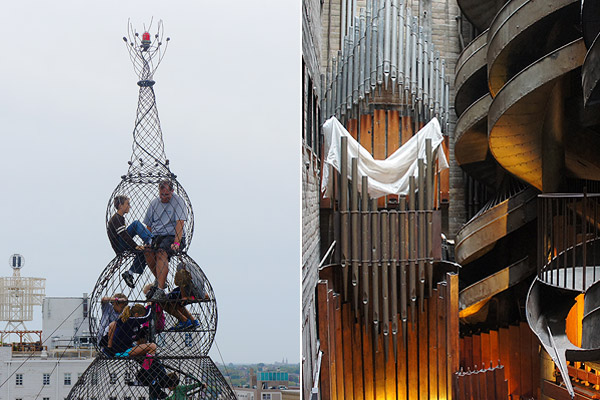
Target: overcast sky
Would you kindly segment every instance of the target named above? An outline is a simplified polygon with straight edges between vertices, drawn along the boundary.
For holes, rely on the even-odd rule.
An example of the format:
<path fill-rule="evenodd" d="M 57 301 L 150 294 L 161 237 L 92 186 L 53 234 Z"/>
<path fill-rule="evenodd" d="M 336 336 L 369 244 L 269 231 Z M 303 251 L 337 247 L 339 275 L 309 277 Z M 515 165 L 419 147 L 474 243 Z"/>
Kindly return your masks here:
<path fill-rule="evenodd" d="M 5 175 L 0 202 L 3 229 L 0 235 L 0 276 L 10 276 L 9 255 L 23 253 L 26 263 L 21 275 L 46 278 L 46 296 L 77 296 L 92 292 L 98 276 L 115 255 L 106 237 L 105 216 L 107 201 L 128 167 L 138 95 L 136 80 L 122 37 L 126 35 L 128 17 L 139 31 L 153 19 L 163 21 L 166 35 L 172 38 L 166 56 L 153 79 L 167 156 L 193 205 L 196 231 L 188 254 L 203 268 L 216 294 L 219 313 L 216 341 L 225 362 L 299 361 L 300 167 L 300 4 L 299 0 L 235 1 L 31 1 L 1 1 L 0 48 L 0 166 Z M 35 309 L 36 320 L 27 326 L 41 329 L 41 306 Z M 222 362 L 214 346 L 210 354 L 214 361 Z"/>

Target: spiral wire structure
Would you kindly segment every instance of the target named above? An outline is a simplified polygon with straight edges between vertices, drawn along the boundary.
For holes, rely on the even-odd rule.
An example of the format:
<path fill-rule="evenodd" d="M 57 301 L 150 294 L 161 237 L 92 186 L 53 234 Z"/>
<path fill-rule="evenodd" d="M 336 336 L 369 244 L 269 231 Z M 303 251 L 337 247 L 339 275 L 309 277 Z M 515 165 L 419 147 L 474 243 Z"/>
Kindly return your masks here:
<path fill-rule="evenodd" d="M 169 38 L 164 39 L 163 24 L 159 22 L 153 39 L 146 30 L 141 35 L 128 23 L 128 37 L 123 37 L 138 78 L 139 97 L 133 136 L 132 154 L 127 172 L 110 197 L 106 213 L 106 225 L 110 240 L 116 255 L 100 274 L 90 299 L 90 332 L 96 339 L 97 357 L 77 381 L 69 395 L 68 399 L 160 399 L 176 392 L 185 393 L 188 399 L 236 399 L 235 394 L 219 370 L 207 354 L 213 343 L 217 324 L 217 310 L 214 292 L 203 270 L 187 253 L 193 236 L 194 220 L 191 202 L 176 175 L 172 173 L 166 156 L 155 97 L 153 76 L 165 53 Z M 160 219 L 184 220 L 180 246 L 168 258 L 153 235 L 146 228 L 154 216 Z M 166 260 L 167 274 L 164 280 L 164 296 L 156 297 L 155 293 L 160 290 L 160 260 Z M 132 242 L 125 240 L 123 245 L 111 234 L 115 229 L 119 236 L 126 230 Z M 165 181 L 173 194 L 166 203 L 162 198 Z M 126 225 L 115 225 L 117 211 L 121 212 Z M 129 202 L 125 208 L 124 198 Z M 129 274 L 131 282 L 125 278 Z"/>

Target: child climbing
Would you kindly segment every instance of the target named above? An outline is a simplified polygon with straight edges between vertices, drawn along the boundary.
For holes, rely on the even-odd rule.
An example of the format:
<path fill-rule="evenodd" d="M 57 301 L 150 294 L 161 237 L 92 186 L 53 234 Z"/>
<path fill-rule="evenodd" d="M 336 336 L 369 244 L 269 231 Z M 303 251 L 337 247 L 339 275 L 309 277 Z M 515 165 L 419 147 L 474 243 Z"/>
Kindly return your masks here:
<path fill-rule="evenodd" d="M 149 245 L 153 237 L 151 233 L 142 223 L 137 220 L 133 221 L 127 228 L 125 225 L 125 219 L 124 215 L 130 211 L 130 201 L 128 197 L 123 195 L 119 195 L 114 198 L 114 206 L 117 211 L 110 219 L 107 225 L 107 231 L 110 242 L 116 254 L 120 254 L 126 251 L 135 251 L 136 255 L 130 269 L 122 274 L 122 278 L 129 287 L 134 288 L 134 278 L 133 274 L 141 274 L 146 264 L 144 251 L 147 247 L 137 244 L 132 237 L 139 236 L 145 245 Z"/>

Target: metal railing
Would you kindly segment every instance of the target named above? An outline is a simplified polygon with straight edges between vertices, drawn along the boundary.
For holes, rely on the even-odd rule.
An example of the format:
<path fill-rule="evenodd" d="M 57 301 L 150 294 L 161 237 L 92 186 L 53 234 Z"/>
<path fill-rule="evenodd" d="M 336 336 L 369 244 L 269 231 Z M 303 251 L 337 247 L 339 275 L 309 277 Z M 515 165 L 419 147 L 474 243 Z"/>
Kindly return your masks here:
<path fill-rule="evenodd" d="M 559 287 L 584 291 L 593 283 L 600 279 L 600 239 L 600 194 L 590 194 L 585 193 L 564 193 L 544 194 L 538 195 L 538 277 L 546 283 Z"/>

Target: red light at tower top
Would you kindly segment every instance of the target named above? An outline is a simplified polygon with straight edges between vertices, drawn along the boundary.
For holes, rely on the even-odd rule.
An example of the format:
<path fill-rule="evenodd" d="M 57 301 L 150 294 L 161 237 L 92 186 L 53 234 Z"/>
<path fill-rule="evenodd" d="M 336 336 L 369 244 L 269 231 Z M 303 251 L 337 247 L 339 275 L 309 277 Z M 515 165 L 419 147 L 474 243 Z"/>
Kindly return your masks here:
<path fill-rule="evenodd" d="M 142 42 L 142 47 L 143 51 L 147 51 L 149 48 L 151 43 L 150 39 L 150 35 L 149 32 L 144 32 L 142 35 L 142 39 L 141 44 Z"/>

